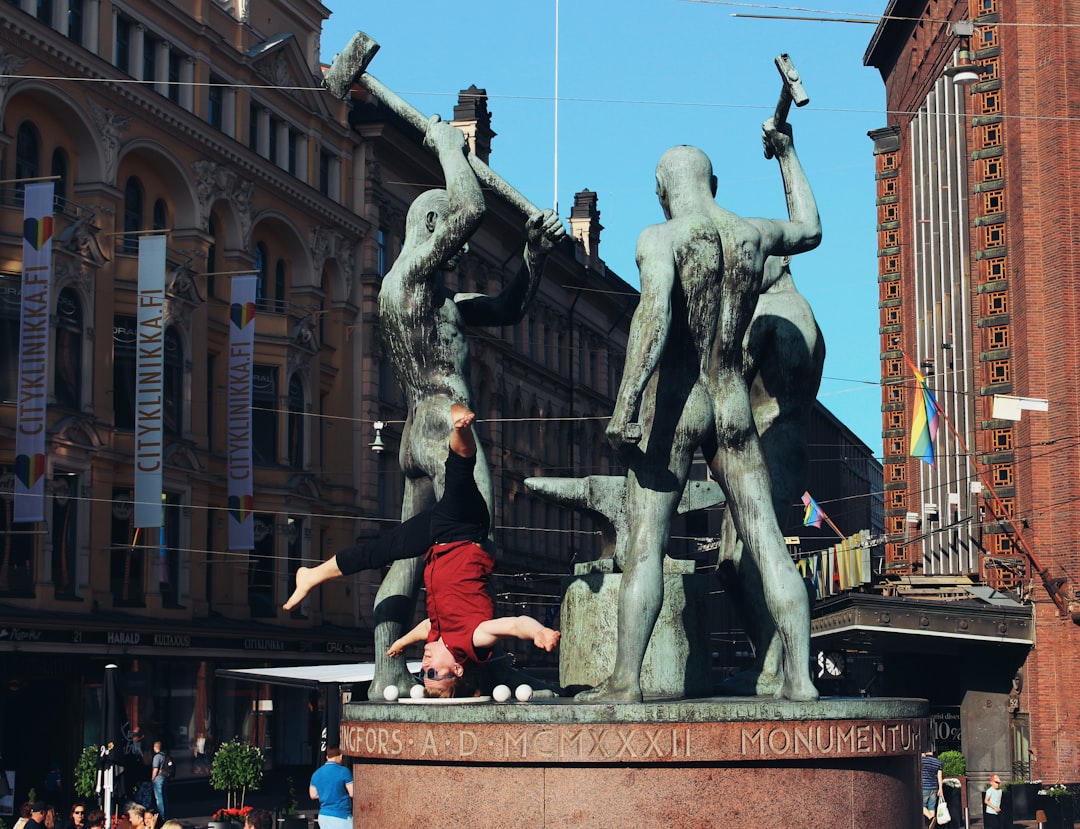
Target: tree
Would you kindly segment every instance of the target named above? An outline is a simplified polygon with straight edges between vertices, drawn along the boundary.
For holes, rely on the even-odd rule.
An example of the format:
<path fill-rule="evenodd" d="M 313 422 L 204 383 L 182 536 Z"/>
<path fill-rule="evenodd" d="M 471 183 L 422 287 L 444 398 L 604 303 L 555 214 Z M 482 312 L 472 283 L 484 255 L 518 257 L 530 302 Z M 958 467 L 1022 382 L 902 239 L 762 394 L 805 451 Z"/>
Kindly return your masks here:
<path fill-rule="evenodd" d="M 73 780 L 76 793 L 83 798 L 90 798 L 96 795 L 98 756 L 97 746 L 86 746 L 82 751 L 73 772 Z"/>
<path fill-rule="evenodd" d="M 228 792 L 227 804 L 228 808 L 243 808 L 248 789 L 257 790 L 262 782 L 264 759 L 261 751 L 258 747 L 239 739 L 234 739 L 219 746 L 214 756 L 211 769 L 210 784 L 213 789 Z"/>

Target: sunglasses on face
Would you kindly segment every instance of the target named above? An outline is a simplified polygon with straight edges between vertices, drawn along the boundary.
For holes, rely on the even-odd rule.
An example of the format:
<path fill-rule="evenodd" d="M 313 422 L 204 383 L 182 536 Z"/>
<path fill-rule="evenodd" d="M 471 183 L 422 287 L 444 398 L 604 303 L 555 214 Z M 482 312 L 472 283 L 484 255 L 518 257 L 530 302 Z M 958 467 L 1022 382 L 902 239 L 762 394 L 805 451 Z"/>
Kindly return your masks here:
<path fill-rule="evenodd" d="M 421 681 L 426 680 L 438 681 L 457 678 L 454 674 L 439 675 L 435 668 L 428 668 L 426 669 L 420 669 L 416 675 Z"/>

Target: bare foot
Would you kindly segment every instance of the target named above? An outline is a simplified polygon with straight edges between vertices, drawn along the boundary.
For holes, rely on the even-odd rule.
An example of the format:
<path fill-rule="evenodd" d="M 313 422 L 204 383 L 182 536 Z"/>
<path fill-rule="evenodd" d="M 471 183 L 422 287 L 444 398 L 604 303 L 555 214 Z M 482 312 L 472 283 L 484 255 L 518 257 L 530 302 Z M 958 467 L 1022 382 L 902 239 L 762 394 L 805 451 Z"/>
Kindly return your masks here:
<path fill-rule="evenodd" d="M 808 677 L 802 678 L 800 677 L 793 680 L 785 680 L 782 687 L 776 694 L 777 697 L 794 701 L 811 701 L 819 699 L 819 692 L 812 682 Z"/>
<path fill-rule="evenodd" d="M 309 592 L 317 583 L 314 577 L 314 568 L 305 567 L 301 567 L 297 569 L 296 578 L 296 588 L 292 594 L 282 607 L 286 610 L 291 610 L 299 605 Z"/>
<path fill-rule="evenodd" d="M 641 702 L 643 698 L 639 683 L 616 683 L 612 677 L 599 685 L 589 690 L 578 693 L 574 698 L 578 701 L 587 703 L 594 702 L 598 703 L 607 702 Z"/>

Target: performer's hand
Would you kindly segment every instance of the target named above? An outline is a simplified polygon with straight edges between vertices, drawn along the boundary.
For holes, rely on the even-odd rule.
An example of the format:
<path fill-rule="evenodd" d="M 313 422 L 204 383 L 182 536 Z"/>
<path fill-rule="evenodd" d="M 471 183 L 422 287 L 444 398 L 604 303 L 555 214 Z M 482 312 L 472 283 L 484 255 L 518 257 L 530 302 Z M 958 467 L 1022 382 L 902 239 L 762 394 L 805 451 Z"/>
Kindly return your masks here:
<path fill-rule="evenodd" d="M 404 651 L 405 645 L 401 639 L 394 641 L 385 654 L 391 658 L 398 658 Z"/>
<path fill-rule="evenodd" d="M 541 649 L 550 652 L 556 647 L 561 637 L 560 632 L 544 626 L 534 637 L 534 644 Z"/>

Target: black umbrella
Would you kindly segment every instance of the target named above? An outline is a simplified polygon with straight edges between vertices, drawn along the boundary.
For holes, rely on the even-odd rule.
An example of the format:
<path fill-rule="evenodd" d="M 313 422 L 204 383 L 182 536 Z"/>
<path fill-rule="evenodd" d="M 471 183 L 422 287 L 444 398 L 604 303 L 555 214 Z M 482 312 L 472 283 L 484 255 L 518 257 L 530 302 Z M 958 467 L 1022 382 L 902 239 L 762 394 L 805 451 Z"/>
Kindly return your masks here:
<path fill-rule="evenodd" d="M 125 719 L 123 709 L 123 700 L 120 688 L 119 668 L 114 664 L 106 665 L 102 696 L 102 726 L 98 757 L 97 793 L 102 797 L 106 817 L 110 818 L 115 794 L 118 790 L 122 791 L 123 759 L 122 746 L 123 742 L 122 727 Z M 108 826 L 113 825 L 109 819 Z"/>

